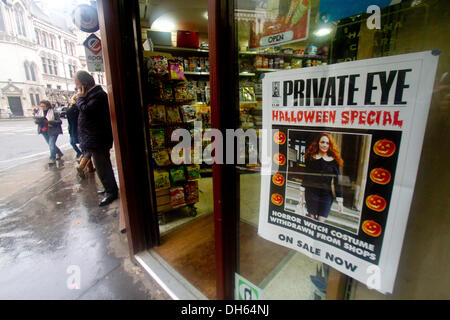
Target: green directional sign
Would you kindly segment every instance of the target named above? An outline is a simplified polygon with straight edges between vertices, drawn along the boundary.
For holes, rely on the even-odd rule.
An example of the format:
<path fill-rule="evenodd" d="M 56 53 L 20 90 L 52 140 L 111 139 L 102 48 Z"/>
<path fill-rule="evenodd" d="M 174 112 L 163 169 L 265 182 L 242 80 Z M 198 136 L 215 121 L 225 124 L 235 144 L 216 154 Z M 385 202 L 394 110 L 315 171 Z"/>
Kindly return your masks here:
<path fill-rule="evenodd" d="M 236 293 L 235 294 L 236 300 L 260 300 L 262 291 L 261 289 L 243 277 L 236 273 L 235 276 L 235 289 Z"/>

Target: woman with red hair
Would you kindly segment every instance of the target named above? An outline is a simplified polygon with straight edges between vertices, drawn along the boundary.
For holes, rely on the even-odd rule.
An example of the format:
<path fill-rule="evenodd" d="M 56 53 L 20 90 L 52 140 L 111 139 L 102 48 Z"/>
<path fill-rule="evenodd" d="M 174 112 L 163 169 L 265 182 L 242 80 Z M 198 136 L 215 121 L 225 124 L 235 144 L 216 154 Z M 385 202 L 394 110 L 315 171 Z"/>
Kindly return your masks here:
<path fill-rule="evenodd" d="M 340 183 L 340 171 L 339 167 L 344 164 L 337 146 L 333 139 L 329 133 L 322 132 L 316 137 L 307 150 L 305 155 L 306 169 L 300 193 L 300 203 L 306 203 L 307 217 L 324 222 L 329 214 L 334 197 L 332 191 L 332 183 L 333 183 L 338 205 L 338 212 L 342 214 L 343 208 L 342 187 Z"/>

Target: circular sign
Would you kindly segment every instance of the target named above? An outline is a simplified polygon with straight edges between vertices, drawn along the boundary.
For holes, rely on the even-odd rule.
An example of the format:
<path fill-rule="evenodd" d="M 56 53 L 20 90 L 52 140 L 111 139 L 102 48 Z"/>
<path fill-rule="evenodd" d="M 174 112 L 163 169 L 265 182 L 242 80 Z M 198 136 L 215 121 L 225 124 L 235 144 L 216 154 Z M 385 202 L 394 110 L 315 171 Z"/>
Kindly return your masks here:
<path fill-rule="evenodd" d="M 86 4 L 82 4 L 75 8 L 72 14 L 73 22 L 81 31 L 92 33 L 99 30 L 99 24 L 97 12 L 96 8 Z"/>

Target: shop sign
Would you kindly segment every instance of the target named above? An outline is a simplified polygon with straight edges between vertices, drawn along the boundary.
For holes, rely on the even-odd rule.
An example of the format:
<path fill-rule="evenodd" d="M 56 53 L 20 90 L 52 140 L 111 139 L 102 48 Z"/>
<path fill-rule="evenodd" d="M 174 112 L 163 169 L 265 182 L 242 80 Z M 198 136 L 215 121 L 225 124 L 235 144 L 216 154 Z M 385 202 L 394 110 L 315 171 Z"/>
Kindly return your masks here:
<path fill-rule="evenodd" d="M 356 1 L 352 0 L 344 0 L 340 1 L 332 0 L 320 0 L 320 11 L 319 15 L 321 20 L 326 23 L 348 17 L 363 13 L 366 13 L 368 7 L 375 5 L 381 8 L 397 4 L 402 2 L 402 0 L 360 0 Z"/>
<path fill-rule="evenodd" d="M 438 59 L 437 52 L 422 52 L 270 73 L 263 78 L 263 126 L 269 133 L 263 137 L 261 196 L 258 234 L 266 239 L 297 251 L 326 264 L 382 293 L 392 293 L 419 163 Z"/>
<path fill-rule="evenodd" d="M 249 48 L 252 49 L 295 42 L 307 39 L 308 35 L 310 8 L 311 0 L 293 0 L 289 1 L 283 0 L 264 0 L 259 2 L 259 7 L 255 9 L 255 15 L 250 30 Z"/>
<path fill-rule="evenodd" d="M 94 34 L 91 34 L 83 43 L 85 50 L 86 57 L 88 69 L 88 71 L 95 72 L 104 72 L 104 71 L 101 40 Z"/>
<path fill-rule="evenodd" d="M 75 25 L 82 31 L 86 32 L 91 33 L 95 32 L 99 30 L 99 23 L 97 11 L 95 7 L 85 4 L 80 4 L 82 5 L 77 6 L 72 13 L 72 20 Z"/>
<path fill-rule="evenodd" d="M 236 290 L 235 297 L 236 295 L 236 300 L 260 300 L 262 291 L 261 289 L 243 277 L 236 273 L 235 274 L 235 286 Z"/>

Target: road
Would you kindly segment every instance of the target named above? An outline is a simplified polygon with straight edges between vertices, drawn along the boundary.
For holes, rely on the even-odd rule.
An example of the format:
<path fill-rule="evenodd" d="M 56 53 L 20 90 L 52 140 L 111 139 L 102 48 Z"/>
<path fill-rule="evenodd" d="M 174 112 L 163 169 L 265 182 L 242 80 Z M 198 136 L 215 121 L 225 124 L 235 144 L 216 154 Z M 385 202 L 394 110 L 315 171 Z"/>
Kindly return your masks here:
<path fill-rule="evenodd" d="M 10 169 L 18 165 L 24 164 L 35 160 L 41 158 L 49 157 L 49 149 L 47 144 L 42 136 L 37 134 L 37 128 L 32 119 L 2 119 L 0 122 L 0 151 L 0 172 Z M 59 148 L 63 151 L 71 148 L 70 143 L 70 138 L 68 132 L 66 119 L 63 119 L 63 135 L 60 135 L 56 143 Z"/>

